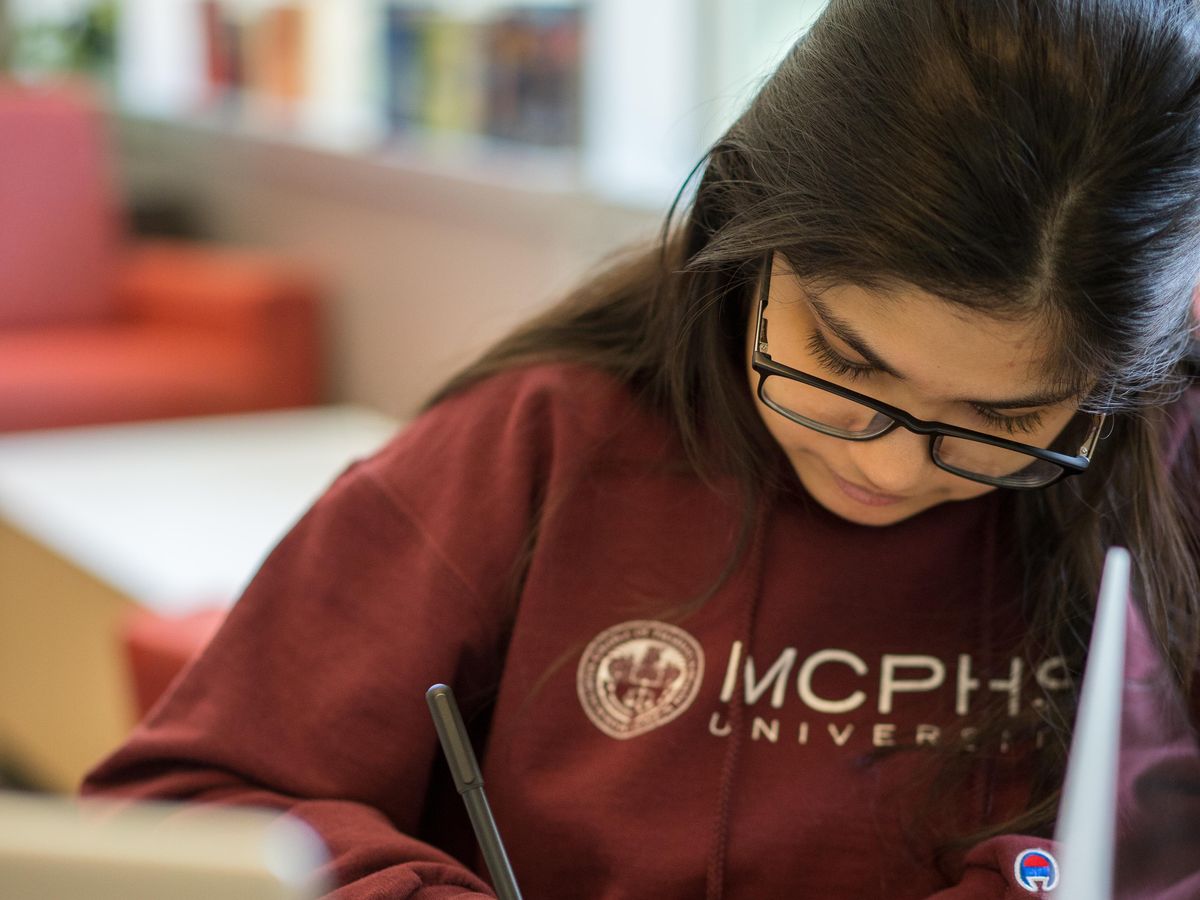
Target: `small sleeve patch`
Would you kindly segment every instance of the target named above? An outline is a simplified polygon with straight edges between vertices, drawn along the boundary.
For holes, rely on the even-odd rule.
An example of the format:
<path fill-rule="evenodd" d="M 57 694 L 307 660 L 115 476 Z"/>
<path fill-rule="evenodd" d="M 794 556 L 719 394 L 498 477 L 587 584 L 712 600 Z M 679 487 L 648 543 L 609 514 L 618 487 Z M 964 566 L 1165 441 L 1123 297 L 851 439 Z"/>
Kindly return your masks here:
<path fill-rule="evenodd" d="M 1053 891 L 1057 887 L 1059 879 L 1059 868 L 1056 860 L 1048 851 L 1034 848 L 1025 850 L 1018 854 L 1014 862 L 1014 877 L 1017 884 L 1026 891 L 1032 893 Z"/>

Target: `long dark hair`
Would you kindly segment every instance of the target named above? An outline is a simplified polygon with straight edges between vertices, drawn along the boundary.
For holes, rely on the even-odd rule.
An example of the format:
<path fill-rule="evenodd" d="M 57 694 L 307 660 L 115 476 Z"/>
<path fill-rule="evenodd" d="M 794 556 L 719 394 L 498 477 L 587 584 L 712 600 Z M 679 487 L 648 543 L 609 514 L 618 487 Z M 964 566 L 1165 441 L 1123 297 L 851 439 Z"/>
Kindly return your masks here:
<path fill-rule="evenodd" d="M 1182 368 L 1192 330 L 1192 295 L 1200 273 L 1200 16 L 1191 0 L 833 0 L 733 125 L 706 153 L 694 198 L 680 223 L 673 204 L 657 245 L 633 249 L 584 282 L 560 304 L 513 333 L 443 388 L 436 401 L 496 371 L 533 361 L 572 360 L 609 370 L 673 423 L 698 474 L 733 474 L 746 493 L 746 529 L 781 485 L 780 454 L 753 408 L 745 374 L 746 330 L 754 275 L 766 250 L 782 253 L 800 278 L 878 287 L 905 284 L 996 317 L 1038 316 L 1053 332 L 1059 352 L 1046 366 L 1069 383 L 1092 385 L 1086 408 L 1111 413 L 1112 429 L 1088 474 L 1014 498 L 1032 646 L 1059 652 L 1074 675 L 1082 672 L 1103 550 L 1112 543 L 1127 546 L 1137 561 L 1138 593 L 1179 685 L 1189 691 L 1200 645 L 1195 422 L 1179 422 Z M 989 831 L 1049 829 L 1075 704 L 1070 691 L 1043 714 L 1058 733 L 1057 752 L 1046 753 L 1033 804 L 1023 817 Z M 1191 435 L 1182 449 L 1170 449 L 1173 425 Z"/>

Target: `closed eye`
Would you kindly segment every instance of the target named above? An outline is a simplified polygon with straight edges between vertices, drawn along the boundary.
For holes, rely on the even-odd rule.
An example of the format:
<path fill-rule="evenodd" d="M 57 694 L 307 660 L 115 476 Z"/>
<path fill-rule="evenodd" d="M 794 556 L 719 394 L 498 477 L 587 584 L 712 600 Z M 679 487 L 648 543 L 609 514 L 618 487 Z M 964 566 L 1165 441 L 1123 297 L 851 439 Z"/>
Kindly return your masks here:
<path fill-rule="evenodd" d="M 1001 428 L 1010 434 L 1035 432 L 1042 425 L 1043 417 L 1041 411 L 1014 416 L 1005 416 L 985 407 L 974 404 L 970 404 L 976 415 L 989 426 Z"/>
<path fill-rule="evenodd" d="M 819 331 L 813 329 L 807 342 L 808 349 L 826 371 L 837 376 L 847 376 L 854 380 L 876 374 L 881 370 L 866 363 L 857 363 L 846 359 L 834 350 Z"/>
<path fill-rule="evenodd" d="M 813 330 L 807 342 L 808 349 L 826 371 L 840 377 L 847 377 L 853 380 L 869 377 L 883 371 L 871 365 L 848 360 L 836 351 L 818 330 Z M 1001 414 L 987 407 L 972 403 L 969 407 L 985 426 L 1000 429 L 1010 435 L 1034 433 L 1043 425 L 1043 414 L 1039 411 L 1013 416 Z"/>

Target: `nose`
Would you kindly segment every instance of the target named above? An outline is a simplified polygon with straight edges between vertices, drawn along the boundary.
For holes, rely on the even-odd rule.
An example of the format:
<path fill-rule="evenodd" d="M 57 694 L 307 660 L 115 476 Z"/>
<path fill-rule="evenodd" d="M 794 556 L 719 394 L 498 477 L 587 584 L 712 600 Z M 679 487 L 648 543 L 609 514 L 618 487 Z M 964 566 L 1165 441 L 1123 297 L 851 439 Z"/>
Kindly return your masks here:
<path fill-rule="evenodd" d="M 867 483 L 862 486 L 887 494 L 905 496 L 913 494 L 925 479 L 936 469 L 929 455 L 929 438 L 901 428 L 897 428 L 882 437 L 871 441 L 853 442 L 850 446 L 849 457 Z"/>

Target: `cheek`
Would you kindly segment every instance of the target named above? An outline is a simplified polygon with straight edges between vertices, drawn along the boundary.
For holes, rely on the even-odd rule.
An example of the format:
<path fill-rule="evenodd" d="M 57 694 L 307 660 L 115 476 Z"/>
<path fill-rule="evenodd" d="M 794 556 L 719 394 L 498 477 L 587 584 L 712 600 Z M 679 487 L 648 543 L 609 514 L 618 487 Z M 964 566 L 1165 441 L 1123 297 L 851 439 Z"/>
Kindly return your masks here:
<path fill-rule="evenodd" d="M 837 445 L 827 446 L 833 443 L 833 439 L 826 438 L 810 429 L 784 419 L 773 411 L 760 405 L 759 410 L 764 419 L 771 434 L 784 450 L 790 454 L 799 453 L 816 453 L 823 456 L 833 451 Z"/>
<path fill-rule="evenodd" d="M 808 476 L 827 477 L 827 470 L 852 475 L 857 468 L 852 458 L 851 443 L 822 435 L 800 425 L 787 420 L 756 400 L 757 409 L 771 435 L 784 451 L 803 480 Z M 968 500 L 996 490 L 994 487 L 961 478 L 938 468 L 931 463 L 924 474 L 918 494 L 926 499 L 947 500 Z"/>
<path fill-rule="evenodd" d="M 998 488 L 955 476 L 939 470 L 939 473 L 943 478 L 947 486 L 947 498 L 955 500 L 968 500 L 998 490 Z"/>
<path fill-rule="evenodd" d="M 845 461 L 850 443 L 823 435 L 787 419 L 765 405 L 755 397 L 757 412 L 770 434 L 796 467 L 812 466 L 815 461 L 819 461 L 821 466 L 846 471 Z"/>

